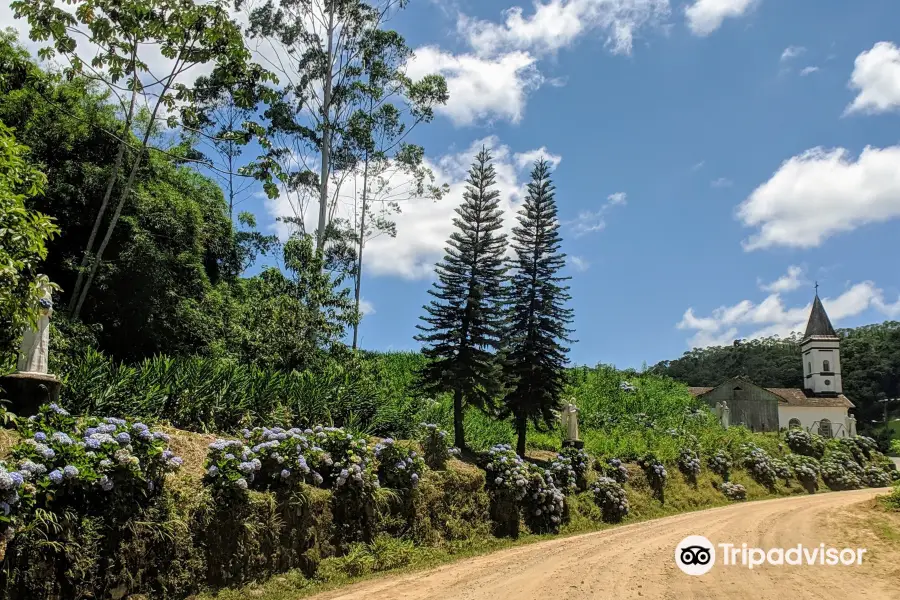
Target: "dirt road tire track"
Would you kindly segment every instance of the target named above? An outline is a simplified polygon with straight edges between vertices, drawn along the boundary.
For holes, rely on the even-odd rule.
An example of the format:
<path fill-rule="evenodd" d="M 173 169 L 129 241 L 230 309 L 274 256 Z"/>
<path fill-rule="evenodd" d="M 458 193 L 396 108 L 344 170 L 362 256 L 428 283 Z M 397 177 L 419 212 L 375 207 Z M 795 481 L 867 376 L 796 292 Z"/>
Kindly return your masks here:
<path fill-rule="evenodd" d="M 685 514 L 613 528 L 604 531 L 522 546 L 416 573 L 370 580 L 315 596 L 315 600 L 484 600 L 683 599 L 781 599 L 900 600 L 900 584 L 886 577 L 886 566 L 900 563 L 900 556 L 867 555 L 862 566 L 765 566 L 754 569 L 721 566 L 721 557 L 710 573 L 696 578 L 683 574 L 674 564 L 674 550 L 679 541 L 691 534 L 703 535 L 714 543 L 729 542 L 763 548 L 805 546 L 855 547 L 860 540 L 849 539 L 845 522 L 850 520 L 848 511 L 887 490 L 862 490 L 747 503 Z"/>

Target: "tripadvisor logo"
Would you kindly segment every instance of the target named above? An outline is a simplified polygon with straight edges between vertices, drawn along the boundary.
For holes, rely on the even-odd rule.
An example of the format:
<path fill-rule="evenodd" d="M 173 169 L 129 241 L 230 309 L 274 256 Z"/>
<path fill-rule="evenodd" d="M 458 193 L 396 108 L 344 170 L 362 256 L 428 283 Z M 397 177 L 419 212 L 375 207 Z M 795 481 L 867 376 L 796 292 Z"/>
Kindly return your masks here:
<path fill-rule="evenodd" d="M 691 535 L 682 540 L 675 548 L 675 562 L 684 573 L 694 576 L 702 575 L 710 571 L 717 561 L 717 547 L 721 566 L 742 566 L 751 570 L 762 565 L 783 566 L 819 565 L 824 566 L 860 566 L 867 549 L 861 548 L 842 548 L 826 547 L 825 544 L 809 547 L 802 544 L 788 548 L 772 548 L 767 550 L 751 547 L 744 543 L 739 546 L 732 543 L 719 543 L 716 547 L 704 536 Z"/>

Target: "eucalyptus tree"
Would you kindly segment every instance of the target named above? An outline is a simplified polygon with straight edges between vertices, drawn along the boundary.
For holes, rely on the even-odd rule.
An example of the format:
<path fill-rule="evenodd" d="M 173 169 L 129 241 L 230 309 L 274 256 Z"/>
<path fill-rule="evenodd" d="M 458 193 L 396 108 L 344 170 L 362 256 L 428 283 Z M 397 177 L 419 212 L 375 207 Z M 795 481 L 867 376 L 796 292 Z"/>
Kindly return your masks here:
<path fill-rule="evenodd" d="M 255 43 L 254 50 L 282 82 L 279 99 L 266 110 L 270 133 L 276 146 L 273 154 L 282 161 L 282 189 L 294 210 L 290 220 L 304 233 L 310 206 L 317 204 L 315 233 L 317 250 L 323 251 L 328 241 L 340 235 L 340 227 L 331 227 L 336 216 L 341 185 L 349 178 L 356 176 L 360 163 L 380 149 L 386 155 L 399 146 L 411 127 L 402 123 L 400 104 L 411 113 L 413 123 L 431 120 L 433 104 L 446 101 L 446 85 L 441 78 L 433 76 L 412 83 L 402 72 L 411 53 L 400 35 L 384 29 L 385 22 L 409 0 L 269 0 L 258 5 L 251 1 L 238 3 L 249 13 L 249 36 Z M 379 127 L 385 142 L 374 141 Z"/>
<path fill-rule="evenodd" d="M 463 416 L 467 405 L 490 410 L 500 389 L 500 373 L 494 351 L 500 348 L 504 327 L 506 264 L 504 257 L 506 250 L 506 235 L 502 233 L 502 213 L 499 207 L 499 191 L 494 187 L 496 176 L 489 151 L 484 147 L 476 157 L 469 171 L 463 203 L 456 210 L 455 229 L 448 240 L 445 257 L 436 266 L 437 279 L 429 293 L 435 298 L 425 307 L 424 325 L 416 325 L 423 333 L 415 339 L 426 344 L 421 353 L 430 360 L 418 375 L 421 389 L 428 393 L 452 392 L 454 401 L 454 444 L 461 449 L 465 447 Z"/>
<path fill-rule="evenodd" d="M 508 389 L 501 414 L 513 417 L 517 436 L 517 453 L 523 457 L 525 452 L 527 425 L 529 420 L 539 427 L 552 425 L 565 383 L 568 334 L 574 311 L 565 306 L 570 297 L 565 282 L 570 278 L 560 276 L 559 272 L 565 265 L 565 255 L 560 249 L 559 223 L 549 165 L 545 160 L 538 160 L 533 168 L 526 198 L 518 216 L 518 224 L 513 230 L 513 255 L 510 279 L 510 302 L 504 340 L 504 380 Z"/>
<path fill-rule="evenodd" d="M 441 75 L 428 75 L 416 82 L 404 74 L 404 66 L 412 56 L 412 51 L 396 31 L 372 30 L 364 43 L 362 54 L 364 77 L 360 107 L 350 116 L 347 140 L 359 161 L 357 170 L 362 172 L 362 194 L 358 203 L 354 193 L 353 214 L 354 218 L 352 238 L 356 246 L 355 266 L 353 270 L 355 307 L 358 312 L 360 305 L 364 250 L 366 242 L 380 235 L 396 236 L 396 225 L 391 216 L 401 211 L 401 203 L 415 199 L 440 199 L 449 189 L 448 184 L 436 185 L 434 174 L 424 161 L 424 148 L 406 141 L 409 134 L 419 124 L 433 120 L 435 106 L 446 103 L 448 98 L 446 82 Z M 359 322 L 354 323 L 352 347 L 357 349 Z"/>
<path fill-rule="evenodd" d="M 237 79 L 249 68 L 251 55 L 245 46 L 239 24 L 232 18 L 226 0 L 66 0 L 75 10 L 59 7 L 55 0 L 13 0 L 11 5 L 17 18 L 26 18 L 30 26 L 30 36 L 33 41 L 51 43 L 37 53 L 42 59 L 61 58 L 68 62 L 63 71 L 69 77 L 86 77 L 104 86 L 120 106 L 124 117 L 121 131 L 111 132 L 120 142 L 117 156 L 83 256 L 69 304 L 71 316 L 78 317 L 123 208 L 129 197 L 138 171 L 153 134 L 161 128 L 161 121 L 170 126 L 176 125 L 176 111 L 190 112 L 195 90 L 183 81 L 194 66 L 211 65 Z M 99 246 L 94 254 L 94 248 L 113 194 L 126 170 L 125 182 L 118 186 L 118 199 Z M 136 117 L 142 105 L 149 117 L 139 126 Z M 122 167 L 130 151 L 130 169 Z M 257 75 L 267 78 L 267 72 L 260 70 Z"/>

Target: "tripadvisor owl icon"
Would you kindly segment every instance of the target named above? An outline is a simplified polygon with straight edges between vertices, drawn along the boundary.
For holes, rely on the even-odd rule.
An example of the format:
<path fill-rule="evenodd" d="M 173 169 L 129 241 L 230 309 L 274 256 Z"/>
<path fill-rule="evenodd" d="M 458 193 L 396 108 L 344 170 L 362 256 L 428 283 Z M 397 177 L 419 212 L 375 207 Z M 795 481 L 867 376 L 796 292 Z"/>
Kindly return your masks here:
<path fill-rule="evenodd" d="M 715 549 L 712 543 L 705 536 L 692 535 L 685 538 L 676 546 L 675 553 L 675 561 L 678 567 L 685 573 L 689 575 L 698 576 L 702 575 L 711 570 L 715 563 Z"/>

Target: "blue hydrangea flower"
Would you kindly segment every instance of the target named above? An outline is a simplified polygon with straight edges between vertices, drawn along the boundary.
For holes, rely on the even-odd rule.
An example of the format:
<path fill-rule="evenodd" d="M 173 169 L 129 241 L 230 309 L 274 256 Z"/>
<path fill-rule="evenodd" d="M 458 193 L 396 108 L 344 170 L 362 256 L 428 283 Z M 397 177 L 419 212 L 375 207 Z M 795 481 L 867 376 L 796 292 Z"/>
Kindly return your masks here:
<path fill-rule="evenodd" d="M 113 489 L 115 483 L 104 474 L 99 481 L 102 490 L 107 492 Z"/>
<path fill-rule="evenodd" d="M 15 472 L 10 472 L 10 476 L 13 480 L 15 487 L 21 487 L 24 483 L 26 475 L 30 475 L 29 473 L 25 473 L 14 471 Z"/>
<path fill-rule="evenodd" d="M 149 429 L 149 428 L 146 424 L 139 422 L 132 424 L 132 429 L 136 432 L 145 431 Z"/>
<path fill-rule="evenodd" d="M 54 470 L 50 472 L 48 476 L 51 481 L 56 484 L 62 483 L 64 477 L 62 472 L 58 469 L 54 469 Z"/>
<path fill-rule="evenodd" d="M 159 431 L 155 431 L 154 433 L 153 431 L 153 438 L 160 441 L 169 442 L 171 437 L 167 434 L 163 432 Z"/>
<path fill-rule="evenodd" d="M 152 434 L 149 429 L 145 429 L 139 431 L 137 435 L 138 438 L 143 441 L 151 441 L 154 439 Z"/>
<path fill-rule="evenodd" d="M 38 432 L 34 434 L 34 440 L 38 442 L 42 442 L 42 443 L 47 441 L 47 437 L 45 433 L 43 432 Z"/>
<path fill-rule="evenodd" d="M 51 437 L 52 441 L 57 443 L 61 445 L 71 445 L 73 442 L 71 438 L 67 434 L 63 432 L 58 431 L 53 433 Z"/>
<path fill-rule="evenodd" d="M 72 479 L 78 476 L 79 472 L 75 466 L 71 465 L 66 465 L 63 470 L 64 477 L 67 479 Z"/>
<path fill-rule="evenodd" d="M 60 415 L 67 416 L 69 415 L 68 411 L 65 410 L 59 406 L 55 403 L 51 403 L 49 407 L 55 413 Z"/>
<path fill-rule="evenodd" d="M 291 472 L 287 469 L 283 469 L 280 473 L 281 478 L 283 479 L 287 479 L 291 476 Z"/>
<path fill-rule="evenodd" d="M 0 511 L 1 509 L 4 515 L 4 516 L 8 516 L 10 513 L 10 505 L 5 502 L 0 502 Z"/>
<path fill-rule="evenodd" d="M 87 449 L 94 450 L 100 449 L 101 445 L 100 439 L 92 438 L 88 438 L 85 442 L 85 446 Z"/>
<path fill-rule="evenodd" d="M 115 436 L 115 440 L 122 445 L 126 445 L 130 443 L 131 439 L 130 435 L 126 432 L 120 432 Z"/>
<path fill-rule="evenodd" d="M 14 481 L 12 477 L 9 473 L 4 471 L 0 471 L 0 490 L 8 490 L 12 489 L 15 485 Z"/>
<path fill-rule="evenodd" d="M 212 465 L 207 469 L 207 474 L 211 477 L 215 477 L 218 475 L 219 471 L 218 467 L 216 465 Z"/>

